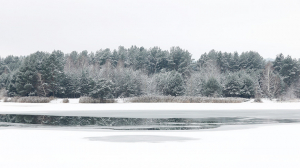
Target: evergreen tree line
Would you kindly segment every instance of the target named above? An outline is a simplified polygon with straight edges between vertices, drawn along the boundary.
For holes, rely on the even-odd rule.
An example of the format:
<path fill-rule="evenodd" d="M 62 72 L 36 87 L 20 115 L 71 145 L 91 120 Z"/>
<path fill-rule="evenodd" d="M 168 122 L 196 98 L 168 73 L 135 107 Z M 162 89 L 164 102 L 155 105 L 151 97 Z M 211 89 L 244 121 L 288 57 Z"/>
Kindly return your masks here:
<path fill-rule="evenodd" d="M 117 50 L 103 49 L 99 50 L 94 53 L 85 51 L 79 52 L 74 51 L 65 55 L 62 51 L 54 51 L 51 53 L 39 51 L 28 56 L 10 56 L 0 59 L 0 89 L 6 89 L 8 96 L 41 96 L 46 97 L 50 96 L 59 97 L 74 97 L 87 96 L 104 99 L 106 98 L 129 97 L 144 95 L 198 96 L 217 97 L 242 97 L 246 98 L 255 97 L 261 97 L 276 98 L 284 96 L 293 97 L 300 97 L 300 60 L 292 59 L 291 56 L 286 56 L 279 54 L 274 61 L 266 61 L 256 52 L 230 53 L 212 50 L 208 53 L 204 53 L 197 61 L 191 59 L 191 54 L 186 50 L 177 47 L 173 47 L 169 50 L 162 50 L 158 47 L 154 47 L 149 49 L 134 46 L 127 48 L 120 46 Z"/>

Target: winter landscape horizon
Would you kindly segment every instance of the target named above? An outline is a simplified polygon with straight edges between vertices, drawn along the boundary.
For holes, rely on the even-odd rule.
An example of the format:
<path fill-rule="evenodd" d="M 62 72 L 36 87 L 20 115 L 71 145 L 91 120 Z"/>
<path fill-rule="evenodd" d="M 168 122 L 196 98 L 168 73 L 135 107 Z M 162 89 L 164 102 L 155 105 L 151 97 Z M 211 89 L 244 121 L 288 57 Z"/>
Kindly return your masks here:
<path fill-rule="evenodd" d="M 0 102 L 0 143 L 5 144 L 0 153 L 2 166 L 11 168 L 28 167 L 111 167 L 186 167 L 221 167 L 278 167 L 287 166 L 296 168 L 300 163 L 298 158 L 300 149 L 298 143 L 300 139 L 299 132 L 300 124 L 299 102 L 280 102 L 263 98 L 261 103 L 255 103 L 253 99 L 240 103 L 130 103 L 118 98 L 117 103 L 79 103 L 78 99 L 69 99 L 69 103 L 63 103 L 63 99 L 55 99 L 48 103 L 28 103 Z"/>
<path fill-rule="evenodd" d="M 300 0 L 294 0 L 200 0 L 113 0 L 84 0 L 0 0 L 0 142 L 2 146 L 0 150 L 0 168 L 80 168 L 84 167 L 91 168 L 105 167 L 154 168 L 220 168 L 256 168 L 277 167 L 300 168 L 300 47 Z"/>

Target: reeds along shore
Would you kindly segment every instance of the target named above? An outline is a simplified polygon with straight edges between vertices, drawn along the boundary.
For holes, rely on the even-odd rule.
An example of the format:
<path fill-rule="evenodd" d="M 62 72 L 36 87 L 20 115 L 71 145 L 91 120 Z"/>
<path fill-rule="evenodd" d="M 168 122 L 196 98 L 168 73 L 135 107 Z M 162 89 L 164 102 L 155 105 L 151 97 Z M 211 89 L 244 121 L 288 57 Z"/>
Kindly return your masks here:
<path fill-rule="evenodd" d="M 48 103 L 56 98 L 52 97 L 43 97 L 31 96 L 29 97 L 6 97 L 2 100 L 5 102 L 9 102 L 24 103 Z"/>
<path fill-rule="evenodd" d="M 249 99 L 241 98 L 220 98 L 204 97 L 182 96 L 176 96 L 178 97 L 172 96 L 142 96 L 138 97 L 124 98 L 124 103 L 241 103 L 246 101 Z M 29 97 L 5 97 L 3 98 L 3 102 L 7 102 L 26 103 L 50 103 L 51 101 L 57 99 L 53 97 L 43 97 L 31 96 Z M 117 99 L 97 99 L 89 97 L 80 97 L 79 99 L 79 103 L 118 103 Z M 61 103 L 69 103 L 69 99 L 68 98 L 64 98 Z"/>
<path fill-rule="evenodd" d="M 181 103 L 241 103 L 246 101 L 248 99 L 242 98 L 221 98 L 203 97 L 184 96 L 176 96 L 178 97 L 172 96 L 143 96 L 139 97 L 134 97 L 125 99 L 125 102 L 138 103 Z"/>

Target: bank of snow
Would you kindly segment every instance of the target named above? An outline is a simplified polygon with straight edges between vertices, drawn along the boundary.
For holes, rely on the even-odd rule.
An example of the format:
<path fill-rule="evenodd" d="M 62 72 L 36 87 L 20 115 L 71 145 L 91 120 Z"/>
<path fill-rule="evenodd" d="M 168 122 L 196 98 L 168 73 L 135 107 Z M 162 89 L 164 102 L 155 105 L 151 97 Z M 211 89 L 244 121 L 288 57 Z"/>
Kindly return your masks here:
<path fill-rule="evenodd" d="M 214 131 L 110 131 L 88 130 L 67 128 L 51 129 L 28 129 L 0 128 L 0 143 L 3 144 L 0 151 L 0 157 L 1 167 L 17 168 L 22 167 L 41 168 L 79 168 L 83 167 L 96 168 L 102 167 L 117 168 L 123 167 L 138 168 L 168 168 L 166 167 L 179 168 L 187 167 L 190 168 L 217 168 L 221 167 L 230 168 L 256 168 L 277 167 L 300 168 L 300 131 L 300 124 L 279 124 L 253 128 L 236 130 L 226 130 L 214 129 Z"/>
<path fill-rule="evenodd" d="M 300 103 L 276 103 L 267 99 L 262 99 L 263 103 L 253 103 L 253 99 L 244 103 L 122 103 L 124 99 L 117 99 L 119 103 L 93 104 L 79 103 L 79 99 L 69 99 L 69 103 L 62 103 L 63 99 L 56 99 L 48 103 L 8 103 L 0 102 L 0 114 L 17 114 L 40 115 L 72 116 L 110 117 L 118 117 L 141 118 L 196 118 L 219 117 L 255 117 L 266 118 L 289 119 L 300 119 Z"/>

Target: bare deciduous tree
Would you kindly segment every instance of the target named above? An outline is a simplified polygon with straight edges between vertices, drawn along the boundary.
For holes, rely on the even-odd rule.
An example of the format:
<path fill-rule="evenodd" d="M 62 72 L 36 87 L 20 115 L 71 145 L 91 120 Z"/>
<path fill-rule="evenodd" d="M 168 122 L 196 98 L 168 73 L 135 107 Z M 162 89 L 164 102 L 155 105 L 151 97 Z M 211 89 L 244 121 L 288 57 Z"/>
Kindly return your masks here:
<path fill-rule="evenodd" d="M 281 81 L 279 75 L 275 74 L 273 64 L 270 62 L 269 62 L 265 65 L 265 69 L 263 71 L 261 78 L 261 87 L 265 95 L 269 97 L 269 98 L 273 98 L 277 96 L 279 93 L 281 89 Z"/>
<path fill-rule="evenodd" d="M 41 95 L 45 96 L 46 98 L 47 94 L 45 86 L 46 88 L 46 86 L 42 79 L 42 77 L 40 73 L 37 73 L 38 79 L 40 83 L 40 87 L 42 90 L 42 94 L 40 92 L 40 96 Z"/>

